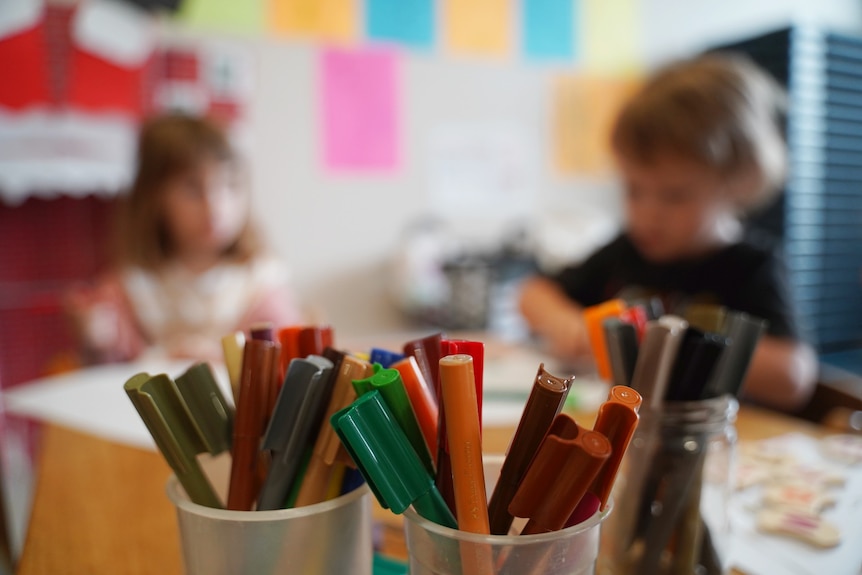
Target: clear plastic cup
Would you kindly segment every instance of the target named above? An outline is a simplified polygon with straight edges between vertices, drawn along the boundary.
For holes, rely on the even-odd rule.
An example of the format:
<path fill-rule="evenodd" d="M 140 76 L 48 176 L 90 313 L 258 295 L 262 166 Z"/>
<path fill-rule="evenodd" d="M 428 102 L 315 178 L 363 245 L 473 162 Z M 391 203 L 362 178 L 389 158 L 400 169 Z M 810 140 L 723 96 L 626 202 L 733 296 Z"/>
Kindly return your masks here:
<path fill-rule="evenodd" d="M 167 495 L 176 507 L 186 575 L 252 574 L 259 575 L 277 574 L 308 574 L 341 575 L 345 574 L 372 575 L 372 535 L 370 489 L 365 485 L 335 499 L 313 505 L 291 509 L 268 511 L 232 511 L 201 506 L 190 501 L 174 476 L 167 483 Z"/>
<path fill-rule="evenodd" d="M 590 575 L 594 573 L 599 551 L 600 526 L 613 507 L 610 503 L 605 510 L 576 526 L 550 533 L 523 536 L 515 535 L 500 536 L 475 534 L 449 528 L 422 518 L 410 507 L 404 514 L 404 526 L 411 575 L 540 575 Z M 489 497 L 499 474 L 502 456 L 485 456 L 483 460 Z M 474 573 L 475 567 L 465 569 L 465 560 L 475 565 L 477 556 L 483 568 Z"/>

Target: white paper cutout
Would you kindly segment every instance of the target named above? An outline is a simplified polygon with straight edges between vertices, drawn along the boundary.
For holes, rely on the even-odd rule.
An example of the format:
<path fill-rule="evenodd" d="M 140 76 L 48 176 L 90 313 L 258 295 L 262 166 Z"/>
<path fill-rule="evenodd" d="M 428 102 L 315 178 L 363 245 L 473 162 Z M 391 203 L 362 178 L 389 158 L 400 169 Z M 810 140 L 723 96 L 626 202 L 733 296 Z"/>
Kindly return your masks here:
<path fill-rule="evenodd" d="M 154 23 L 148 14 L 130 3 L 113 0 L 86 0 L 79 7 L 73 19 L 71 34 L 74 43 L 80 48 L 123 67 L 132 68 L 140 66 L 151 55 L 155 41 Z"/>
<path fill-rule="evenodd" d="M 134 165 L 137 126 L 130 118 L 117 114 L 92 114 L 68 111 L 60 112 L 37 109 L 23 113 L 9 113 L 0 109 L 0 200 L 12 205 L 22 202 L 29 197 L 54 197 L 60 193 L 77 198 L 92 193 L 107 195 L 121 192 L 130 182 Z"/>
<path fill-rule="evenodd" d="M 35 26 L 42 18 L 44 8 L 44 4 L 43 0 L 2 0 L 0 3 L 0 39 L 11 36 Z"/>
<path fill-rule="evenodd" d="M 538 138 L 530 138 L 530 134 L 516 126 L 495 124 L 468 123 L 436 126 L 429 140 L 429 190 L 435 212 L 450 217 L 454 214 L 491 217 L 514 217 L 528 215 L 535 207 L 537 161 Z"/>
<path fill-rule="evenodd" d="M 241 101 L 247 99 L 253 89 L 254 79 L 254 64 L 253 55 L 250 50 L 239 46 L 217 43 L 212 43 L 205 46 L 201 53 L 202 76 L 208 91 L 214 99 L 223 99 Z"/>

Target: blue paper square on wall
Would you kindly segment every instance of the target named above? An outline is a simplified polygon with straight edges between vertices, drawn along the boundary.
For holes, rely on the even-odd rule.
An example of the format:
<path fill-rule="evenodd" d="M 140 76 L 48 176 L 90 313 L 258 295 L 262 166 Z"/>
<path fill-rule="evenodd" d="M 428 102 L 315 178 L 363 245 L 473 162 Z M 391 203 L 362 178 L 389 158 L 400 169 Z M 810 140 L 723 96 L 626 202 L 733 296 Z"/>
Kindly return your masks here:
<path fill-rule="evenodd" d="M 434 37 L 434 5 L 433 0 L 365 0 L 365 13 L 366 33 L 369 39 L 393 41 L 417 48 L 429 48 L 433 45 Z"/>
<path fill-rule="evenodd" d="M 522 0 L 522 44 L 525 55 L 529 58 L 540 60 L 572 60 L 575 56 L 575 32 L 577 21 L 576 0 Z"/>

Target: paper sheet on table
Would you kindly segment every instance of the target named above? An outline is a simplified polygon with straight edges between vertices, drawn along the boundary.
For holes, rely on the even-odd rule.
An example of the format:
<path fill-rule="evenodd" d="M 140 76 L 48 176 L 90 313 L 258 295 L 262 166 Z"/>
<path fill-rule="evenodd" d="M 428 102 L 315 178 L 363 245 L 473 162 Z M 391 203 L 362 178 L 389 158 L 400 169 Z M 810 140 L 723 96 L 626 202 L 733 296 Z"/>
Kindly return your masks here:
<path fill-rule="evenodd" d="M 5 410 L 10 413 L 57 424 L 113 441 L 145 449 L 156 449 L 153 440 L 122 387 L 128 378 L 140 372 L 154 374 L 165 373 L 172 377 L 179 375 L 192 365 L 192 361 L 171 361 L 160 358 L 150 358 L 137 362 L 99 366 L 33 381 L 0 393 Z M 548 370 L 559 376 L 570 375 L 565 369 L 549 363 L 547 356 L 536 351 L 516 346 L 486 356 L 484 377 L 483 424 L 487 426 L 516 425 L 519 421 L 540 363 L 544 361 Z M 570 395 L 572 408 L 582 410 L 596 409 L 607 396 L 607 384 L 594 378 L 578 376 Z M 214 376 L 229 402 L 232 395 L 224 365 L 213 365 Z"/>
<path fill-rule="evenodd" d="M 818 549 L 793 539 L 759 533 L 755 527 L 755 514 L 750 509 L 758 503 L 762 488 L 755 487 L 735 493 L 731 506 L 732 536 L 732 564 L 749 575 L 818 575 L 826 573 L 830 575 L 857 575 L 862 567 L 862 471 L 862 464 L 843 466 L 823 456 L 820 452 L 817 439 L 801 434 L 794 433 L 769 439 L 803 463 L 834 467 L 846 475 L 847 481 L 845 485 L 831 490 L 838 500 L 835 506 L 822 512 L 824 517 L 838 526 L 842 537 L 842 544 L 832 549 Z"/>
<path fill-rule="evenodd" d="M 133 363 L 104 365 L 34 381 L 3 392 L 1 396 L 6 412 L 57 424 L 113 441 L 141 448 L 155 450 L 155 445 L 145 425 L 124 390 L 123 385 L 129 377 L 141 372 L 153 374 L 165 373 L 173 377 L 180 374 L 193 364 L 189 361 L 183 362 L 161 360 Z M 227 399 L 231 397 L 227 376 L 222 366 L 213 366 L 214 375 Z"/>

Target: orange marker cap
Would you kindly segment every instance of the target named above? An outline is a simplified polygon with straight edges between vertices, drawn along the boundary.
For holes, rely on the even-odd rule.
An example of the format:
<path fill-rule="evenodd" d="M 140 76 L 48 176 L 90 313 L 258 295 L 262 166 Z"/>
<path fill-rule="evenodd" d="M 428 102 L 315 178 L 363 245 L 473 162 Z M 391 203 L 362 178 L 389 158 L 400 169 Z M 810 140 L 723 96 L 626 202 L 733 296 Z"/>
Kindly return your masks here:
<path fill-rule="evenodd" d="M 281 346 L 280 362 L 280 377 L 282 381 L 286 375 L 289 364 L 292 359 L 301 357 L 299 351 L 299 334 L 302 329 L 300 326 L 288 326 L 278 330 L 277 334 L 277 338 Z"/>
<path fill-rule="evenodd" d="M 396 369 L 399 373 L 430 453 L 436 460 L 437 448 L 438 420 L 438 406 L 426 381 L 414 357 L 410 356 L 392 364 L 391 368 Z"/>
<path fill-rule="evenodd" d="M 626 311 L 626 303 L 620 299 L 614 299 L 584 309 L 583 314 L 591 347 L 599 376 L 606 381 L 612 381 L 612 373 L 603 326 L 604 320 L 613 317 L 619 317 Z"/>
<path fill-rule="evenodd" d="M 481 437 L 477 411 L 477 401 L 472 357 L 465 354 L 445 356 L 439 360 L 440 385 L 443 400 L 455 498 L 456 516 L 459 529 L 473 533 L 490 534 L 482 455 Z"/>
<path fill-rule="evenodd" d="M 640 394 L 632 388 L 625 386 L 614 386 L 609 393 L 608 400 L 600 406 L 594 427 L 594 431 L 601 433 L 608 438 L 612 447 L 612 452 L 608 459 L 602 467 L 589 489 L 593 493 L 598 497 L 601 510 L 605 508 L 623 457 L 638 425 L 639 418 L 638 411 L 642 402 Z"/>

